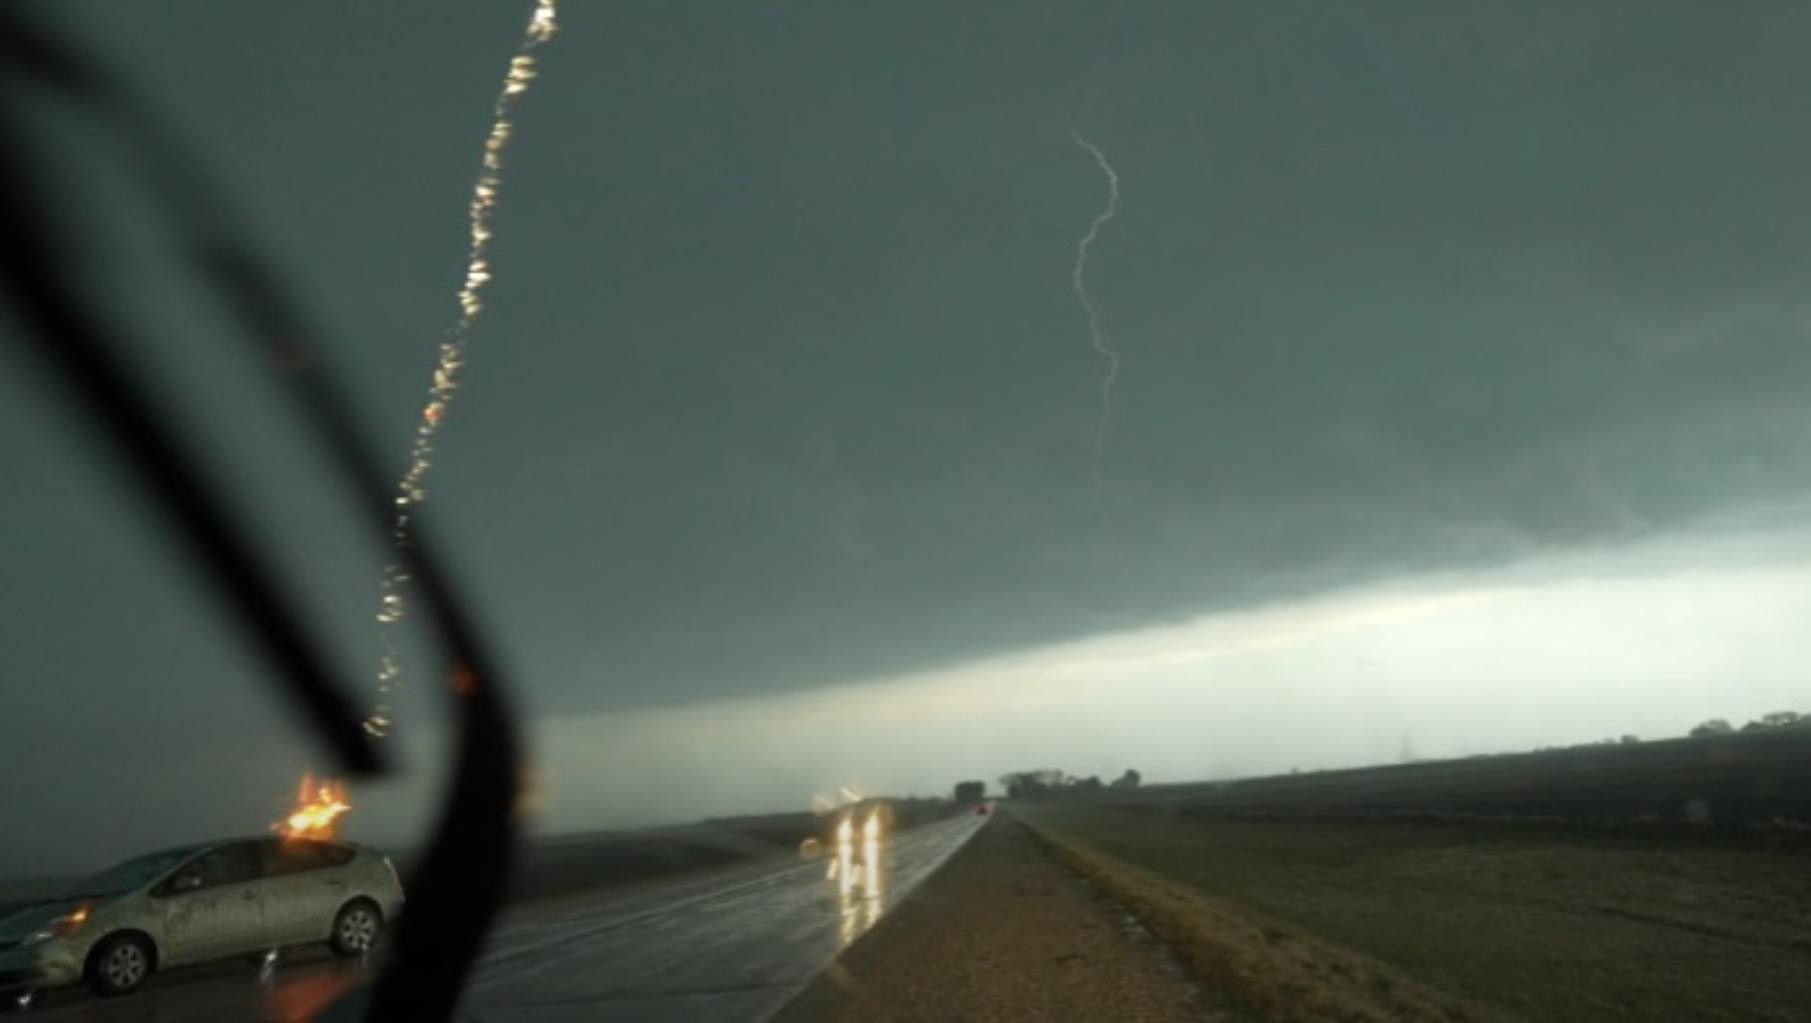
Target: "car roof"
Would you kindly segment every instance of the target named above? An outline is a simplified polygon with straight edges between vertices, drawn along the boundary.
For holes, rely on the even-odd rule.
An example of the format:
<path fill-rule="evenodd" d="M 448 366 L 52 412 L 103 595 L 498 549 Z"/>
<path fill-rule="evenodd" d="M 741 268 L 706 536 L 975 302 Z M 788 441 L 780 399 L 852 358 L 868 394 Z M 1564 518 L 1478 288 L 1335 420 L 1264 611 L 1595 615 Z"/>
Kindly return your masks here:
<path fill-rule="evenodd" d="M 127 859 L 137 859 L 150 856 L 189 856 L 227 845 L 242 843 L 258 843 L 284 840 L 284 836 L 266 834 L 231 836 L 165 848 L 135 855 Z M 301 841 L 340 847 L 356 850 L 362 848 L 355 843 L 334 839 L 301 838 Z"/>
<path fill-rule="evenodd" d="M 217 846 L 228 840 L 217 840 L 170 847 L 134 854 L 124 859 L 133 860 L 155 857 L 174 857 L 191 855 Z"/>

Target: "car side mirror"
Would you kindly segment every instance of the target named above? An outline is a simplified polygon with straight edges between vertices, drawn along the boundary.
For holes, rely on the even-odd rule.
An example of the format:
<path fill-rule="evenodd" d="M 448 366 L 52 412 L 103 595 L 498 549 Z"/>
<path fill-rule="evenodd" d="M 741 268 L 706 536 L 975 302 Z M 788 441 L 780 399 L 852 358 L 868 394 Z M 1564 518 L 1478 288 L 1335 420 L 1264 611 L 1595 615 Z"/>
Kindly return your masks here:
<path fill-rule="evenodd" d="M 198 890 L 202 885 L 202 879 L 199 872 L 185 872 L 174 877 L 169 886 L 169 891 L 174 894 Z"/>

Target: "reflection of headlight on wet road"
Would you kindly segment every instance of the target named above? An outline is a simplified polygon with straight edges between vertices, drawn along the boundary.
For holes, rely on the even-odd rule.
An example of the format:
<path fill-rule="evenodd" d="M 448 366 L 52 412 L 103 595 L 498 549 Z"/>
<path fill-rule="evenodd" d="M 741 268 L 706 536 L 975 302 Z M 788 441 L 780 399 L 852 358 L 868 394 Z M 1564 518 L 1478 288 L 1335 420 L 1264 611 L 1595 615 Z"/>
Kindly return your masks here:
<path fill-rule="evenodd" d="M 858 843 L 853 814 L 843 817 L 836 828 L 837 854 L 828 867 L 827 878 L 838 883 L 839 941 L 846 947 L 876 922 L 884 909 L 884 877 L 882 845 L 883 826 L 880 811 L 876 807 L 862 824 Z"/>
<path fill-rule="evenodd" d="M 880 840 L 880 825 L 878 811 L 868 820 L 864 830 L 862 858 L 866 868 L 864 882 L 864 909 L 862 930 L 872 927 L 879 917 L 884 903 L 884 886 Z"/>

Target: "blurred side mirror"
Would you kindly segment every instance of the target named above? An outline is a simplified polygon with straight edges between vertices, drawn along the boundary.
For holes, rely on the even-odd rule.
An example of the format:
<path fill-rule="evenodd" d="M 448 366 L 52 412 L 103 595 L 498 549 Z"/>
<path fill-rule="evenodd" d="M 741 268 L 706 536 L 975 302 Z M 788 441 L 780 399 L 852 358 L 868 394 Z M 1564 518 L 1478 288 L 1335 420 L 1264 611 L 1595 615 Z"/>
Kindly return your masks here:
<path fill-rule="evenodd" d="M 170 893 L 181 893 L 199 889 L 202 885 L 202 879 L 200 874 L 197 870 L 180 874 L 173 878 L 169 887 Z"/>

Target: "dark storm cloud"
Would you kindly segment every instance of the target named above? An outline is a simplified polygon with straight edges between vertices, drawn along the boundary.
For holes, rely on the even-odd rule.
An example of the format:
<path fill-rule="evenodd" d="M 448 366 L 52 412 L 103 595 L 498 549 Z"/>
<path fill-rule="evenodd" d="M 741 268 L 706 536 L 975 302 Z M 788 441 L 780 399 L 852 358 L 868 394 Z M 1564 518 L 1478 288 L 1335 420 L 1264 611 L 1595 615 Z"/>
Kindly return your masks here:
<path fill-rule="evenodd" d="M 677 702 L 823 685 L 1415 571 L 1495 564 L 1553 548 L 1616 543 L 1802 493 L 1810 434 L 1805 302 L 1811 11 L 1784 4 L 946 5 L 826 4 L 778 8 L 573 3 L 518 125 L 496 242 L 497 279 L 463 396 L 448 428 L 431 512 L 542 710 Z M 154 88 L 210 148 L 333 331 L 334 355 L 401 451 L 460 267 L 464 203 L 490 98 L 525 8 L 388 3 L 347 12 L 218 4 L 203 18 L 93 4 L 76 20 Z M 58 550 L 130 566 L 97 610 L 105 622 L 176 590 L 132 526 L 82 535 L 41 502 L 8 502 L 9 532 L 44 537 L 30 552 L 8 546 L 9 603 L 90 600 L 92 582 L 54 573 Z M 1124 364 L 1105 464 L 1111 527 L 1094 517 L 1087 470 L 1099 368 L 1067 278 L 1076 240 L 1105 197 L 1099 173 L 1068 138 L 1080 122 L 1123 174 L 1123 208 L 1093 251 L 1089 282 Z M 375 579 L 337 523 L 271 497 L 330 621 L 360 650 Z M 7 643 L 67 677 L 116 677 L 129 653 L 81 648 L 98 623 L 62 618 Z M 20 445 L 34 488 L 75 501 L 95 486 Z M 288 493 L 291 462 L 245 458 L 251 492 Z M 219 413 L 248 446 L 287 428 L 240 408 Z M 147 669 L 183 693 L 208 685 L 163 663 Z M 206 606 L 195 602 L 174 634 L 209 628 Z M 68 425 L 37 408 L 30 428 L 43 437 Z M 199 359 L 190 386 L 222 392 Z"/>
<path fill-rule="evenodd" d="M 1716 509 L 1802 491 L 1811 351 L 1803 342 L 1807 149 L 1797 125 L 1811 81 L 1795 51 L 1810 21 L 1785 7 L 1572 9 L 1177 5 L 1138 10 L 997 10 L 947 18 L 838 12 L 678 21 L 613 20 L 607 56 L 546 93 L 541 125 L 591 125 L 590 136 L 532 151 L 536 187 L 587 201 L 519 213 L 515 250 L 548 272 L 504 283 L 527 325 L 484 393 L 488 425 L 470 421 L 444 513 L 521 556 L 492 580 L 521 607 L 537 593 L 576 595 L 561 612 L 522 616 L 573 701 L 634 702 L 836 681 L 1418 569 L 1488 564 L 1558 547 L 1618 542 L 1691 524 Z M 1065 277 L 1074 241 L 1103 198 L 1101 179 L 1066 139 L 1072 113 L 1098 135 L 1125 177 L 1124 205 L 1090 268 L 1107 327 L 1127 358 L 1107 463 L 1111 532 L 1092 518 L 1085 476 L 1096 364 Z M 512 460 L 516 527 L 464 514 Z M 511 455 L 507 420 L 540 403 L 544 453 Z M 538 353 L 575 318 L 595 346 Z M 574 549 L 537 557 L 544 536 L 585 536 Z"/>

